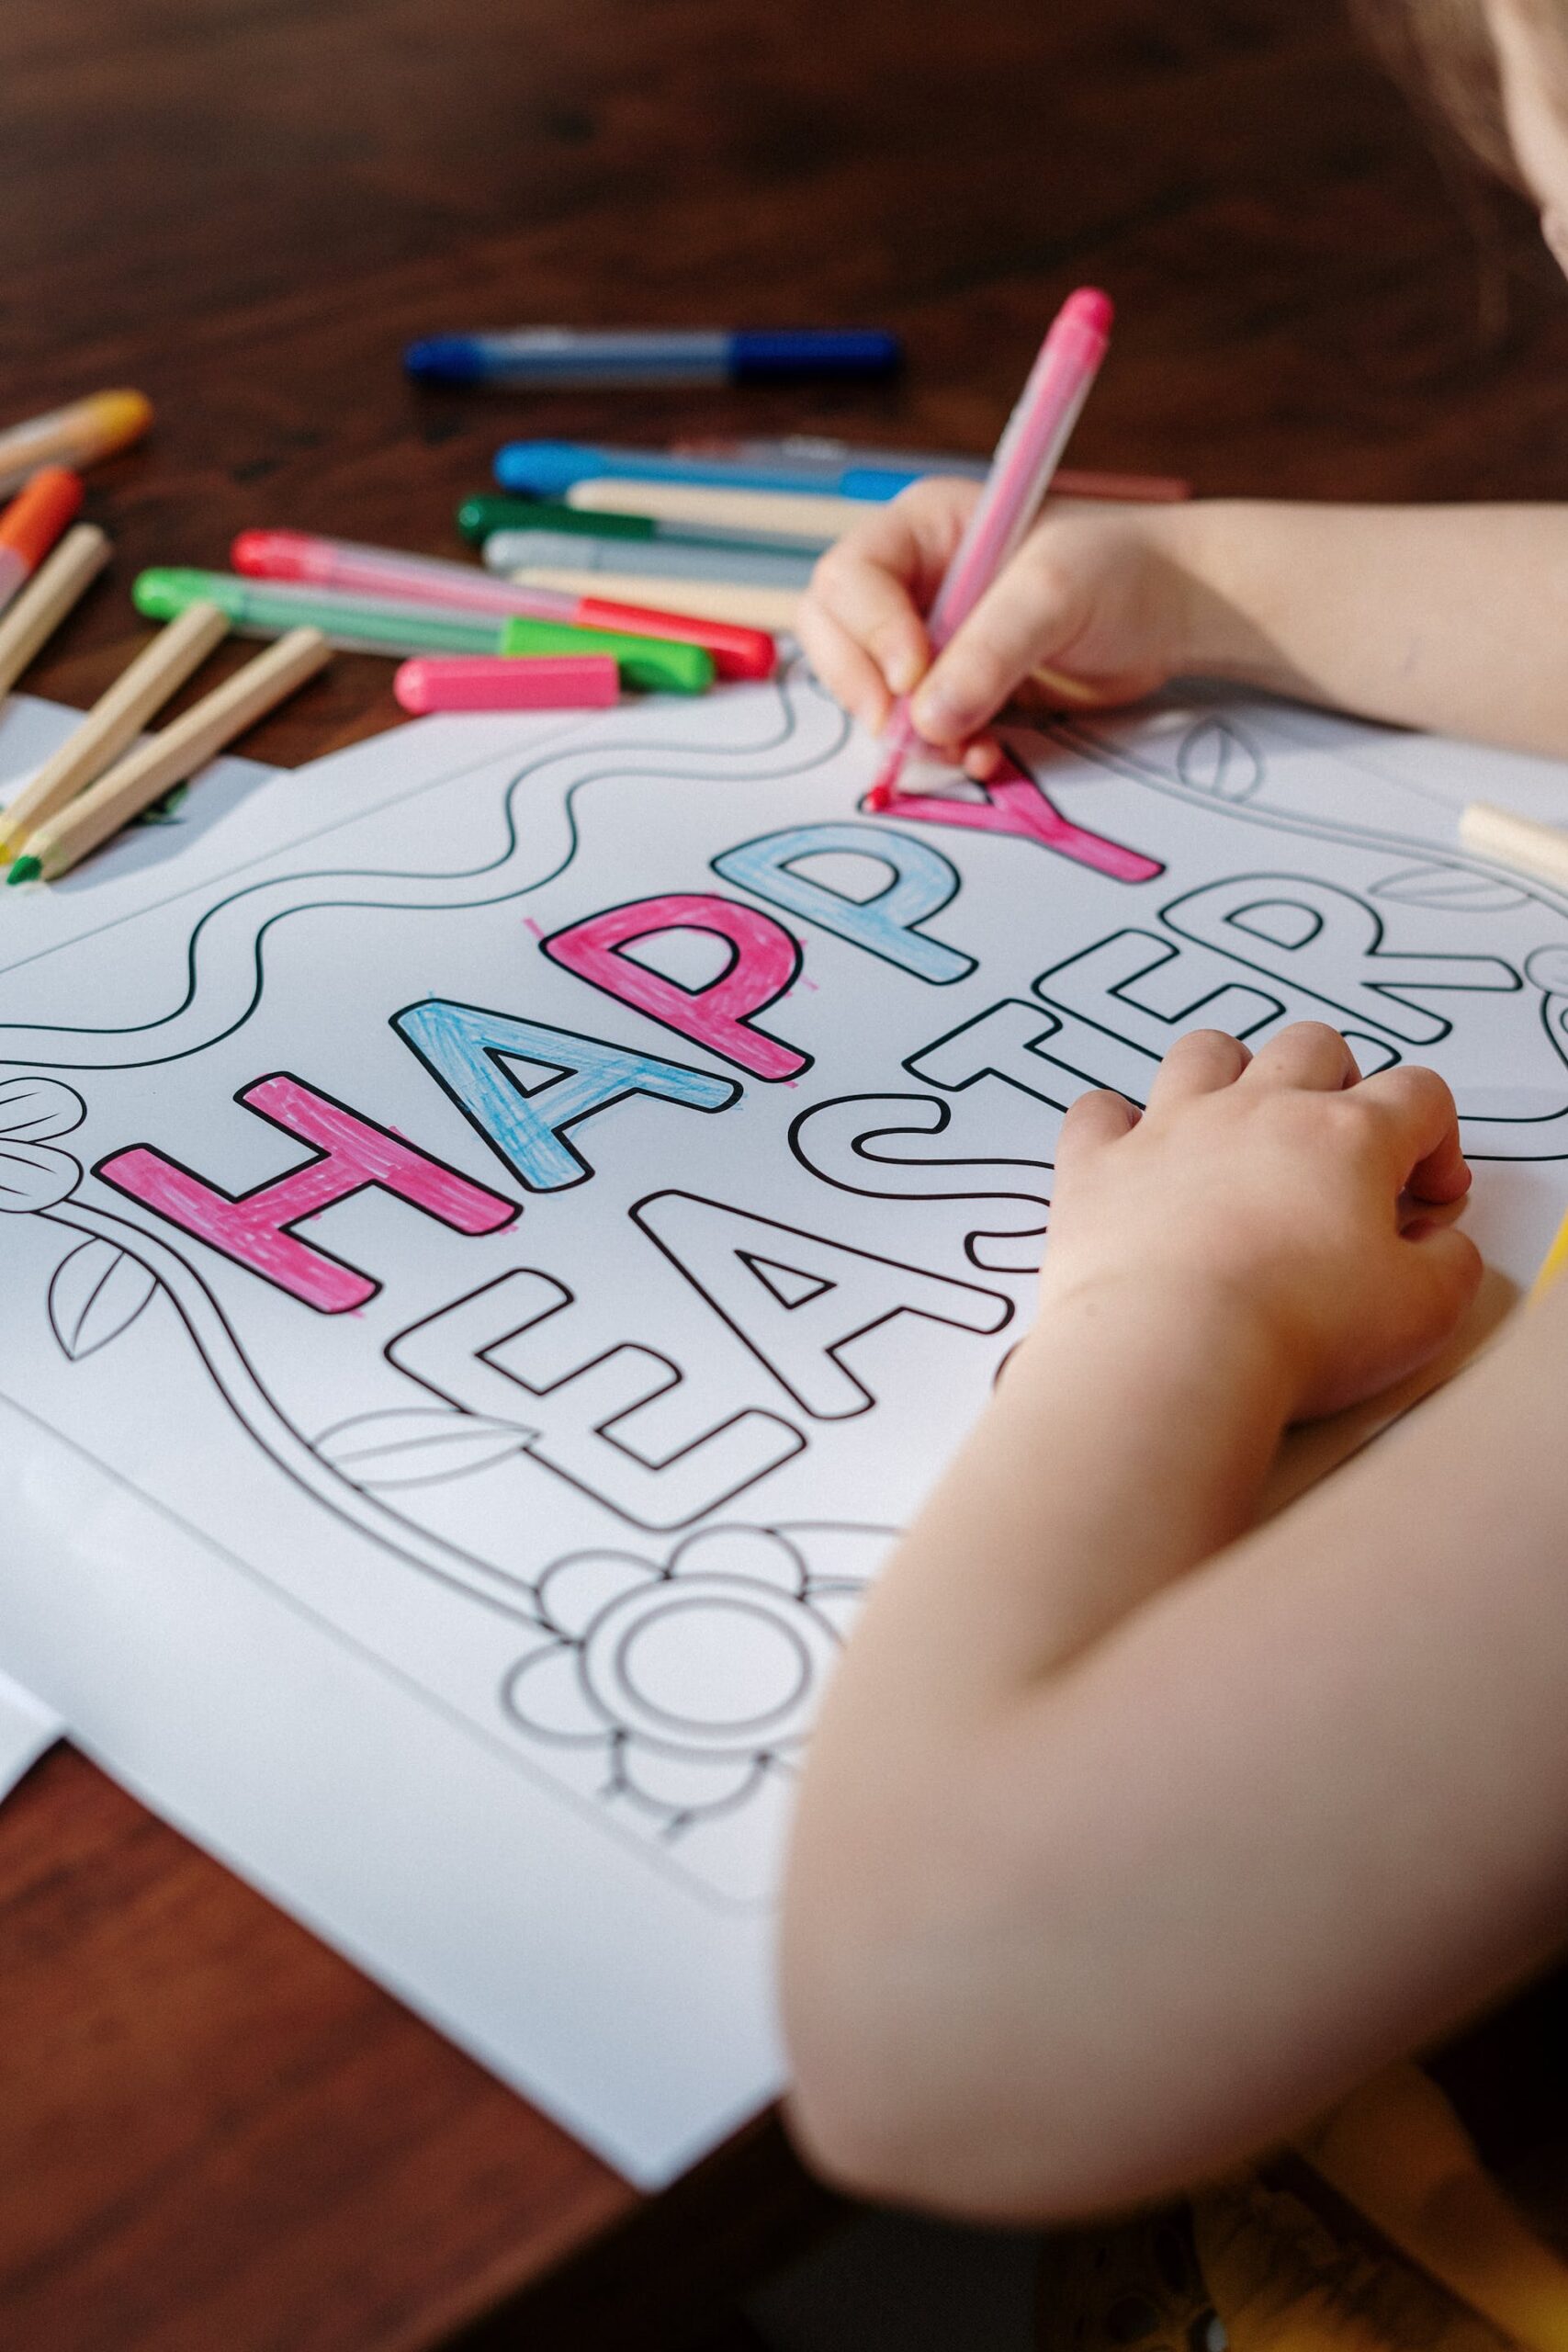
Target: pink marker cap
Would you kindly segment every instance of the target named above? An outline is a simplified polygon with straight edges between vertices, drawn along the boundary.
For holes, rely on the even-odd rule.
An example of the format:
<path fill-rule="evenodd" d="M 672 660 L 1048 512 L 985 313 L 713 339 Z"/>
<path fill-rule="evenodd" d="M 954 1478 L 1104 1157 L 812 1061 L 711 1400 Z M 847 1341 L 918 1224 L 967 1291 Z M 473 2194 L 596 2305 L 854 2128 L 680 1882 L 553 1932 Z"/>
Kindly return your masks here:
<path fill-rule="evenodd" d="M 419 657 L 403 662 L 395 673 L 392 691 L 401 708 L 414 716 L 441 711 L 483 711 L 609 707 L 618 700 L 619 677 L 616 661 L 608 655 Z"/>
<path fill-rule="evenodd" d="M 1114 307 L 1110 296 L 1100 288 L 1085 287 L 1077 289 L 1067 298 L 1058 315 L 1058 323 L 1083 328 L 1103 338 L 1109 337 L 1114 316 Z"/>

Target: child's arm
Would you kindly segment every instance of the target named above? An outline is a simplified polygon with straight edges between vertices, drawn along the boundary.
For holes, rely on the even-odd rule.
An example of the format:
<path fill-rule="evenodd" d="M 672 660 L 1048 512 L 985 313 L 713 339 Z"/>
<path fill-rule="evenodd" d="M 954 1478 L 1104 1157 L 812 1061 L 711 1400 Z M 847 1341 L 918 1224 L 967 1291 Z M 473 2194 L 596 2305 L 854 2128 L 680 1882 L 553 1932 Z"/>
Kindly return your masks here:
<path fill-rule="evenodd" d="M 829 2172 L 866 2191 L 985 2216 L 1050 2217 L 1162 2191 L 1268 2143 L 1543 1955 L 1563 1928 L 1568 1875 L 1568 1448 L 1562 1441 L 1568 1291 L 1404 1430 L 1267 1529 L 1238 1542 L 1283 1423 L 1381 1388 L 1432 1350 L 1472 1296 L 1479 1261 L 1451 1227 L 1397 1225 L 1400 1190 L 1448 1203 L 1468 1183 L 1447 1090 L 1430 1072 L 1402 1069 L 1344 1090 L 1348 1055 L 1335 1032 L 1304 1024 L 1247 1060 L 1235 1040 L 1189 1037 L 1169 1056 L 1143 1121 L 1103 1094 L 1075 1107 L 1064 1129 L 1040 1317 L 986 1414 L 880 1581 L 829 1695 L 807 1769 L 786 1897 L 782 1974 L 801 2141 Z"/>
<path fill-rule="evenodd" d="M 1568 751 L 1568 506 L 1364 507 L 1206 500 L 1178 507 L 1054 504 L 936 664 L 913 707 L 917 723 L 931 741 L 954 747 L 974 738 L 1038 664 L 1066 674 L 1104 702 L 1130 701 L 1179 673 L 1229 678 L 1388 720 L 1556 754 Z M 822 560 L 801 613 L 800 634 L 825 683 L 872 729 L 882 725 L 891 691 L 907 693 L 924 673 L 929 654 L 921 622 L 975 494 L 974 485 L 932 480 L 874 513 Z"/>

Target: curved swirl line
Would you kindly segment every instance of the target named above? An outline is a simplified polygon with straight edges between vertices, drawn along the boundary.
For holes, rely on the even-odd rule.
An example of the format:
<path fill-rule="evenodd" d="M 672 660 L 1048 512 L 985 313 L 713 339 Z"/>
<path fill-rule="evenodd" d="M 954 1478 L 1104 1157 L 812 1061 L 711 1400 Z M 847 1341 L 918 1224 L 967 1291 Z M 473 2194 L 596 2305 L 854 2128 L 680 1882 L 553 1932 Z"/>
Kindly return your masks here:
<path fill-rule="evenodd" d="M 53 1069 L 141 1069 L 172 1063 L 205 1050 L 239 1030 L 258 1008 L 265 987 L 265 942 L 272 928 L 294 915 L 333 908 L 437 913 L 497 905 L 545 888 L 570 866 L 582 843 L 575 800 L 591 784 L 629 777 L 696 782 L 722 780 L 740 759 L 750 763 L 789 745 L 805 731 L 801 690 L 794 680 L 777 685 L 782 721 L 775 734 L 753 745 L 684 754 L 658 743 L 568 747 L 527 763 L 509 779 L 501 801 L 505 837 L 500 854 L 457 875 L 432 876 L 352 869 L 271 876 L 215 900 L 198 918 L 187 942 L 185 991 L 177 1004 L 150 1021 L 114 1028 L 52 1023 L 0 1023 L 0 1061 Z M 562 805 L 569 835 L 563 854 L 550 869 L 509 888 L 475 891 L 472 886 L 502 877 L 523 852 L 513 805 L 525 784 L 537 786 L 551 768 L 586 761 L 597 763 L 565 786 Z M 748 782 L 764 782 L 801 774 L 831 759 L 847 737 L 848 720 L 813 693 L 815 711 L 832 721 L 804 758 L 749 770 Z M 77 1041 L 70 1051 L 45 1049 L 39 1041 L 62 1036 Z M 204 1001 L 216 993 L 220 1003 L 206 1021 L 195 1018 Z M 249 929 L 249 956 L 231 941 L 239 927 Z M 137 1044 L 172 1033 L 157 1051 L 135 1052 Z M 288 902 L 267 913 L 266 899 L 286 893 Z"/>

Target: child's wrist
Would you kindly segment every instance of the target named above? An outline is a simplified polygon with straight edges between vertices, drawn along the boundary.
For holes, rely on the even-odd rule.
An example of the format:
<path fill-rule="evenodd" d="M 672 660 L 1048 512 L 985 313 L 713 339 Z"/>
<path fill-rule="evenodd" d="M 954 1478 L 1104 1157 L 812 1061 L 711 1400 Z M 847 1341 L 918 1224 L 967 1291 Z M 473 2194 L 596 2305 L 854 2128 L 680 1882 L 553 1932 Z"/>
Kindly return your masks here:
<path fill-rule="evenodd" d="M 1173 585 L 1173 640 L 1170 665 L 1172 674 L 1246 678 L 1260 672 L 1260 627 L 1247 566 L 1256 559 L 1260 502 L 1208 498 L 1149 510 L 1150 543 L 1169 566 Z"/>
<path fill-rule="evenodd" d="M 1037 1320 L 1017 1352 L 1032 1374 L 1050 1364 L 1054 1375 L 1086 1357 L 1107 1366 L 1114 1379 L 1203 1392 L 1207 1410 L 1228 1412 L 1278 1434 L 1293 1415 L 1302 1370 L 1286 1338 L 1247 1291 L 1192 1273 L 1118 1272 L 1043 1281 Z"/>

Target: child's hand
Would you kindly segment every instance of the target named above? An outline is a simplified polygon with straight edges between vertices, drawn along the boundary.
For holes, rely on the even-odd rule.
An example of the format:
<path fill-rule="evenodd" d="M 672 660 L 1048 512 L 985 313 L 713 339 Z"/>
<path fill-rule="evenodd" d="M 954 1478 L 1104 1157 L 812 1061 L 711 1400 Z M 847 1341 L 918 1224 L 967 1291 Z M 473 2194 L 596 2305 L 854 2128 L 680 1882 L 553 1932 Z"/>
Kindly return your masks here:
<path fill-rule="evenodd" d="M 1475 1245 L 1450 1225 L 1423 1219 L 1410 1204 L 1455 1204 L 1471 1184 L 1450 1089 L 1432 1069 L 1406 1065 L 1360 1080 L 1350 1050 L 1333 1028 L 1307 1022 L 1283 1031 L 1253 1057 L 1239 1041 L 1213 1030 L 1187 1035 L 1167 1055 L 1142 1116 L 1113 1092 L 1081 1097 L 1063 1124 L 1043 1287 L 1041 1331 L 1069 1300 L 1082 1309 L 1111 1293 L 1182 1312 L 1183 1303 L 1240 1316 L 1279 1372 L 1289 1419 L 1322 1414 L 1373 1395 L 1421 1364 L 1450 1333 L 1475 1293 L 1483 1265 Z"/>
<path fill-rule="evenodd" d="M 1151 692 L 1180 667 L 1187 636 L 1188 582 L 1178 554 L 1186 518 L 1179 509 L 1078 503 L 1053 504 L 934 663 L 922 622 L 978 493 L 975 483 L 931 477 L 877 508 L 823 556 L 798 611 L 796 632 L 823 683 L 870 730 L 880 731 L 895 696 L 910 693 L 924 679 L 911 713 L 919 733 L 983 776 L 994 766 L 998 750 L 980 730 L 1039 667 L 1055 673 L 1042 683 L 1045 699 L 1059 708 L 1126 703 Z"/>

